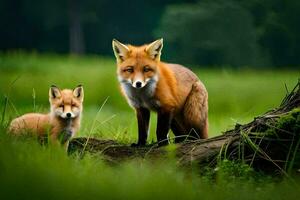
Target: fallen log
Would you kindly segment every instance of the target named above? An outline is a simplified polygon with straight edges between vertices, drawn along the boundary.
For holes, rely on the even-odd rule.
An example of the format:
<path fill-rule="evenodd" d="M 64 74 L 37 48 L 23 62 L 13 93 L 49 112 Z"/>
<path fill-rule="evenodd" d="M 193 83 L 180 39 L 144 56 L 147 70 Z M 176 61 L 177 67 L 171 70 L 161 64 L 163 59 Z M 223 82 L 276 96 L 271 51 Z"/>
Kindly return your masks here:
<path fill-rule="evenodd" d="M 245 125 L 236 124 L 234 129 L 224 132 L 219 136 L 203 140 L 186 141 L 179 144 L 175 144 L 174 152 L 179 165 L 184 166 L 189 166 L 196 164 L 213 167 L 217 164 L 218 160 L 226 159 L 231 160 L 237 160 L 248 164 L 254 168 L 260 170 L 267 172 L 279 172 L 283 174 L 300 168 L 300 80 L 295 87 L 283 100 L 279 107 L 269 111 L 262 115 L 255 117 L 253 121 Z M 70 153 L 76 151 L 82 155 L 86 152 L 100 154 L 103 160 L 113 163 L 118 163 L 121 161 L 138 158 L 147 159 L 163 158 L 167 156 L 170 148 L 166 147 L 160 147 L 156 144 L 138 148 L 129 146 L 128 144 L 121 144 L 113 140 L 104 140 L 86 137 L 72 139 L 68 148 Z"/>

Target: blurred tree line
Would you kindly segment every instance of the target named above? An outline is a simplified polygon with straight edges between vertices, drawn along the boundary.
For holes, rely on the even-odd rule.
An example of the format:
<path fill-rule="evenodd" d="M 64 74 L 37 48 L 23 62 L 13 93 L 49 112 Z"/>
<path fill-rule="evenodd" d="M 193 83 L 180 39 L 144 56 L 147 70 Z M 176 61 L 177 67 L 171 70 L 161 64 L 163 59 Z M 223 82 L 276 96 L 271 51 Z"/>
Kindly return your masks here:
<path fill-rule="evenodd" d="M 297 67 L 300 63 L 300 0 L 221 0 L 144 0 L 55 0 L 0 0 L 1 25 L 0 38 L 0 49 L 5 50 L 14 49 L 37 50 L 43 52 L 74 53 L 81 54 L 86 53 L 93 54 L 112 55 L 111 44 L 112 38 L 116 38 L 125 43 L 140 44 L 146 43 L 162 36 L 165 40 L 164 59 L 171 61 L 189 64 L 202 65 L 257 66 L 255 67 L 283 66 Z"/>

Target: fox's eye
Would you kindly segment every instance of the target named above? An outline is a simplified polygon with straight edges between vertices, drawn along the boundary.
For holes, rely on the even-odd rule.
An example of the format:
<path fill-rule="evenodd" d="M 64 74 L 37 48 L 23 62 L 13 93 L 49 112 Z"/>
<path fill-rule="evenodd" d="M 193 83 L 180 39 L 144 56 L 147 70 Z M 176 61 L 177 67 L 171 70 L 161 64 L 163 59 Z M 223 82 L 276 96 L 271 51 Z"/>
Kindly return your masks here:
<path fill-rule="evenodd" d="M 72 106 L 73 107 L 75 107 L 77 105 L 73 103 Z"/>
<path fill-rule="evenodd" d="M 134 69 L 133 71 L 133 68 L 127 68 L 122 71 L 126 72 L 133 73 Z"/>
<path fill-rule="evenodd" d="M 61 104 L 60 103 L 59 108 L 63 108 L 64 106 L 65 105 Z"/>
<path fill-rule="evenodd" d="M 149 66 L 145 66 L 143 69 L 144 72 L 148 72 L 153 70 L 149 67 Z"/>

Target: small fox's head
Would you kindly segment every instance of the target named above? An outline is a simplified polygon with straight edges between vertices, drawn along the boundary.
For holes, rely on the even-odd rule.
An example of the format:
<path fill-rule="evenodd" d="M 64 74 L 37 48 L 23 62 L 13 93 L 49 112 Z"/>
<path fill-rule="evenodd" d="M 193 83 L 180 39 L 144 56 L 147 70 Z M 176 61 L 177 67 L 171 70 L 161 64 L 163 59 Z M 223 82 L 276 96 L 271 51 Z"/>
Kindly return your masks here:
<path fill-rule="evenodd" d="M 69 89 L 65 89 L 61 90 L 57 87 L 55 86 L 51 86 L 49 92 L 49 99 L 51 107 L 51 114 L 52 114 L 56 117 L 58 117 L 64 119 L 70 119 L 75 118 L 81 115 L 82 110 L 83 106 L 82 107 L 84 96 L 84 92 L 83 87 L 80 85 L 73 89 L 74 90 Z"/>
<path fill-rule="evenodd" d="M 112 46 L 117 60 L 118 70 L 117 70 L 119 81 L 123 83 L 131 84 L 132 87 L 137 88 L 142 88 L 149 83 L 157 82 L 158 78 L 158 64 L 160 60 L 161 51 L 163 47 L 163 39 L 156 40 L 150 44 L 141 46 L 135 46 L 122 44 L 122 43 L 114 39 L 112 42 Z"/>

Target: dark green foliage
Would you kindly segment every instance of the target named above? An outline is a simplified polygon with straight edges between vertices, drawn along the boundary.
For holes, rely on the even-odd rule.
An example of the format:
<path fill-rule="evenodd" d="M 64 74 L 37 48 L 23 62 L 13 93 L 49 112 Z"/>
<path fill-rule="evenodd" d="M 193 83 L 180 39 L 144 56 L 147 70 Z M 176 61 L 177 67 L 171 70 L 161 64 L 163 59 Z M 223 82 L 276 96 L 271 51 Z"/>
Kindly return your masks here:
<path fill-rule="evenodd" d="M 0 7 L 1 16 L 0 21 L 1 28 L 0 37 L 0 50 L 22 49 L 49 52 L 69 53 L 74 42 L 70 37 L 76 35 L 71 25 L 75 21 L 79 24 L 82 37 L 79 41 L 86 53 L 112 55 L 111 40 L 116 38 L 126 43 L 131 43 L 137 45 L 150 42 L 158 37 L 162 37 L 166 39 L 163 57 L 175 62 L 208 65 L 253 66 L 268 67 L 272 66 L 287 67 L 298 67 L 300 63 L 300 14 L 300 2 L 296 0 L 250 0 L 246 1 L 236 0 L 218 0 L 214 1 L 202 0 L 159 0 L 147 1 L 133 0 L 129 1 L 117 0 L 88 0 L 84 1 L 74 0 L 67 1 L 51 0 L 40 1 L 36 0 L 2 0 Z M 76 2 L 77 8 L 72 18 L 70 13 Z"/>
<path fill-rule="evenodd" d="M 291 133 L 296 133 L 294 134 L 300 133 L 300 109 L 294 109 L 292 112 L 287 115 L 280 118 L 277 125 L 278 131 L 283 130 L 289 131 Z"/>
<path fill-rule="evenodd" d="M 269 132 L 271 134 L 276 134 L 285 133 L 294 134 L 299 137 L 300 129 L 300 109 L 298 108 L 295 109 L 287 114 L 279 118 L 277 122 L 275 127 L 270 128 L 266 131 Z"/>
<path fill-rule="evenodd" d="M 161 24 L 156 35 L 164 35 L 169 58 L 177 62 L 205 65 L 224 65 L 243 66 L 247 65 L 256 66 L 263 63 L 259 56 L 260 50 L 258 46 L 253 20 L 251 15 L 246 9 L 231 1 L 206 1 L 196 4 L 192 4 L 169 6 L 162 18 Z"/>
<path fill-rule="evenodd" d="M 85 47 L 87 53 L 97 53 L 112 55 L 111 42 L 112 38 L 117 38 L 125 42 L 129 42 L 139 44 L 153 40 L 152 31 L 157 25 L 165 4 L 170 3 L 172 0 L 158 1 L 146 1 L 134 0 L 130 1 L 116 0 L 89 0 L 85 1 L 77 1 L 79 5 L 78 14 L 83 31 Z M 1 2 L 0 10 L 1 14 L 0 24 L 2 28 L 0 34 L 0 49 L 14 49 L 19 48 L 24 49 L 65 53 L 69 51 L 70 5 L 76 1 L 70 0 L 71 1 L 48 0 L 44 1 L 32 0 L 5 0 Z"/>
<path fill-rule="evenodd" d="M 279 117 L 276 121 L 276 123 L 272 125 L 268 125 L 268 127 L 265 131 L 266 134 L 263 137 L 271 138 L 281 140 L 278 144 L 277 154 L 280 158 L 279 154 L 282 155 L 281 158 L 285 164 L 281 167 L 289 174 L 290 174 L 299 168 L 300 164 L 300 156 L 299 158 L 300 150 L 300 108 L 296 108 L 284 115 Z M 271 151 L 270 154 L 275 154 L 275 149 L 272 153 Z M 262 135 L 265 133 L 261 133 Z M 267 145 L 271 146 L 270 144 Z"/>
<path fill-rule="evenodd" d="M 69 47 L 68 30 L 68 22 L 67 1 L 54 0 L 52 1 L 26 0 L 5 0 L 1 2 L 0 11 L 1 15 L 0 22 L 1 26 L 0 39 L 0 49 L 14 49 L 19 48 L 31 50 L 36 49 L 42 51 L 46 51 L 67 52 Z"/>
<path fill-rule="evenodd" d="M 216 181 L 226 180 L 227 181 L 241 181 L 245 180 L 250 181 L 248 180 L 254 181 L 256 175 L 257 176 L 263 175 L 259 173 L 254 171 L 250 166 L 239 161 L 232 161 L 225 159 L 220 161 L 219 162 L 215 168 L 206 167 L 203 171 L 202 169 L 202 175 L 205 180 Z"/>
<path fill-rule="evenodd" d="M 256 30 L 260 45 L 267 54 L 269 54 L 270 58 L 275 66 L 295 66 L 299 65 L 300 58 L 298 57 L 300 48 L 298 44 L 300 40 L 300 29 L 299 25 L 300 21 L 300 17 L 299 13 L 300 9 L 300 2 L 296 0 L 266 0 L 262 1 L 258 0 L 252 0 L 250 1 L 236 1 L 241 3 L 245 8 L 251 12 L 255 22 Z"/>
<path fill-rule="evenodd" d="M 300 109 L 298 108 L 292 111 L 287 115 L 280 118 L 276 127 L 273 131 L 276 134 L 278 134 L 284 130 L 285 130 L 285 134 L 294 134 L 292 142 L 289 148 L 289 154 L 288 152 L 287 162 L 285 166 L 286 170 L 290 173 L 291 173 L 294 166 L 300 166 L 300 156 L 299 158 L 300 150 Z"/>

